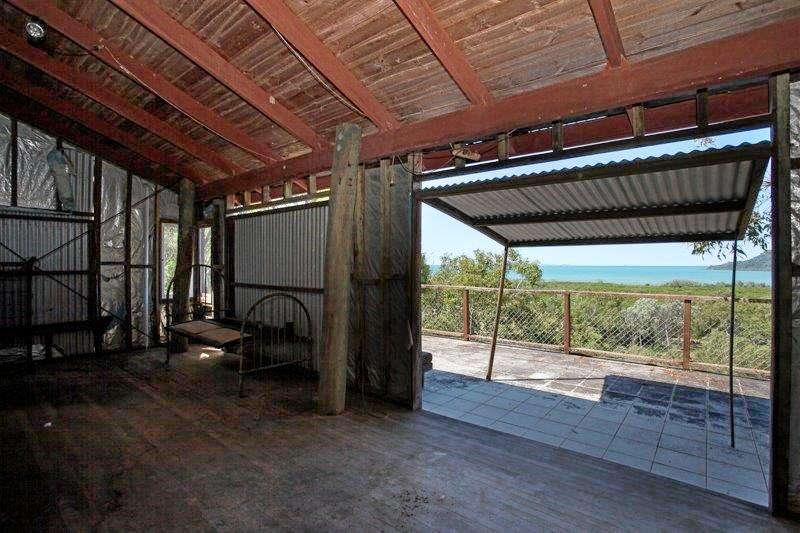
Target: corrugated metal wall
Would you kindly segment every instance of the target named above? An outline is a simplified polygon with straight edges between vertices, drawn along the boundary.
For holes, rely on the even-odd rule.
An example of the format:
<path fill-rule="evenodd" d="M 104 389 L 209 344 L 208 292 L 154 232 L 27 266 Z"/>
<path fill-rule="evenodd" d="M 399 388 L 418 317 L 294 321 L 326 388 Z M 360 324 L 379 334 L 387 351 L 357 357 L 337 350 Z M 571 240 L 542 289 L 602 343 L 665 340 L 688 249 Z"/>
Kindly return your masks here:
<path fill-rule="evenodd" d="M 314 342 L 312 363 L 308 367 L 317 371 L 322 341 L 323 270 L 328 214 L 327 202 L 306 207 L 267 211 L 255 215 L 233 216 L 234 240 L 234 278 L 235 292 L 235 316 L 242 317 L 257 299 L 274 292 L 286 292 L 300 299 L 308 309 L 311 317 Z"/>

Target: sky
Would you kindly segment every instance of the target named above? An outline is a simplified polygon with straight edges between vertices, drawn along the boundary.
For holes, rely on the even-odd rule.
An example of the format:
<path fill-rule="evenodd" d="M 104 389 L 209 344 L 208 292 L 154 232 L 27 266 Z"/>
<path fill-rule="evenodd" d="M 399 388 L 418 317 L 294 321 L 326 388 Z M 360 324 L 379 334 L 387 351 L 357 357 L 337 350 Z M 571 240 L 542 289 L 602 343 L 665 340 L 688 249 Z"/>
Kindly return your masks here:
<path fill-rule="evenodd" d="M 523 256 L 547 265 L 620 265 L 643 266 L 706 266 L 721 263 L 715 255 L 702 258 L 691 254 L 691 243 L 569 246 L 557 247 L 523 248 L 518 249 Z M 439 264 L 439 258 L 445 254 L 457 255 L 464 254 L 470 255 L 477 249 L 502 252 L 502 246 L 464 224 L 428 206 L 423 203 L 422 220 L 422 250 L 429 264 Z M 487 179 L 513 174 L 547 171 L 565 167 L 580 166 L 632 158 L 656 156 L 703 149 L 696 141 L 679 142 L 581 157 L 565 160 L 493 171 L 484 172 L 425 182 L 423 188 L 433 186 Z M 752 131 L 713 137 L 713 147 L 719 148 L 746 142 L 754 143 L 769 140 L 769 129 Z M 747 257 L 754 257 L 762 251 L 751 246 L 743 246 Z M 769 203 L 762 198 L 759 203 L 768 208 Z"/>

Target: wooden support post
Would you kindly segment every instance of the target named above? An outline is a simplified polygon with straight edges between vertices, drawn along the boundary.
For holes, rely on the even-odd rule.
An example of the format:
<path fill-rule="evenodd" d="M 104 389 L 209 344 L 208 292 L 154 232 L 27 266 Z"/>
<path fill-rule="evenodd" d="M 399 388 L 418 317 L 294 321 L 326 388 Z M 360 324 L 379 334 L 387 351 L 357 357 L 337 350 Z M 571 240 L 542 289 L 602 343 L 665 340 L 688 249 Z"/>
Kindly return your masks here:
<path fill-rule="evenodd" d="M 501 161 L 509 159 L 509 137 L 508 133 L 498 134 L 497 141 L 497 158 Z"/>
<path fill-rule="evenodd" d="M 682 368 L 689 370 L 691 362 L 690 358 L 691 344 L 692 309 L 692 300 L 688 298 L 683 301 L 683 330 L 682 353 Z"/>
<path fill-rule="evenodd" d="M 284 199 L 290 199 L 293 195 L 292 182 L 291 180 L 287 180 L 283 182 L 283 195 Z"/>
<path fill-rule="evenodd" d="M 491 343 L 489 363 L 486 378 L 487 381 L 491 380 L 498 333 L 501 309 L 503 295 L 507 268 L 509 245 L 506 243 L 504 250 L 503 261 L 502 265 L 500 282 L 496 307 L 496 313 L 493 330 Z"/>
<path fill-rule="evenodd" d="M 552 132 L 552 151 L 557 153 L 563 151 L 564 145 L 564 130 L 562 122 L 558 121 L 553 123 L 551 128 Z"/>
<path fill-rule="evenodd" d="M 101 253 L 102 211 L 102 159 L 95 154 L 93 161 L 93 178 L 92 195 L 93 217 L 89 249 L 89 274 L 87 310 L 89 314 L 88 318 L 92 321 L 92 329 L 95 354 L 99 356 L 102 352 L 103 340 L 103 334 L 100 328 L 100 287 Z"/>
<path fill-rule="evenodd" d="M 702 89 L 696 92 L 696 124 L 698 128 L 703 129 L 709 126 L 708 117 L 708 89 Z"/>
<path fill-rule="evenodd" d="M 132 175 L 131 171 L 127 171 L 126 178 L 124 222 L 125 231 L 124 240 L 124 263 L 123 267 L 124 281 L 125 316 L 124 329 L 124 342 L 126 350 L 131 350 L 133 346 L 132 332 L 133 330 L 133 323 L 131 314 L 132 310 L 132 299 L 131 284 L 132 280 L 131 263 L 131 245 L 132 217 L 131 213 L 132 201 Z"/>
<path fill-rule="evenodd" d="M 178 201 L 179 207 L 177 253 L 173 286 L 172 303 L 171 307 L 172 313 L 171 323 L 175 324 L 187 320 L 189 316 L 189 288 L 191 275 L 194 245 L 194 238 L 196 233 L 195 214 L 195 184 L 187 179 L 181 179 L 179 187 L 179 194 Z M 181 336 L 170 336 L 170 345 L 167 351 L 167 363 L 169 363 L 169 355 L 170 351 L 177 353 L 185 352 L 188 347 L 187 339 Z"/>
<path fill-rule="evenodd" d="M 457 170 L 465 167 L 466 161 L 464 158 L 458 157 L 454 157 L 454 166 Z M 453 143 L 452 146 L 453 151 L 459 150 L 463 148 L 463 143 Z"/>
<path fill-rule="evenodd" d="M 222 280 L 219 274 L 215 275 L 213 271 L 221 272 L 224 264 L 223 250 L 224 242 L 225 204 L 222 200 L 218 199 L 213 201 L 213 208 L 211 232 L 211 255 L 210 262 L 214 269 L 211 274 L 211 284 L 214 312 L 214 318 L 219 319 L 223 317 L 223 309 L 225 306 L 223 299 L 223 293 Z"/>
<path fill-rule="evenodd" d="M 788 73 L 777 75 L 770 79 L 770 95 L 772 114 L 772 138 L 773 142 L 771 192 L 772 211 L 771 232 L 773 256 L 772 281 L 772 315 L 773 319 L 772 354 L 771 409 L 770 510 L 776 514 L 786 514 L 789 510 L 790 473 L 792 453 L 792 445 L 790 428 L 792 417 L 792 397 L 797 394 L 792 391 L 793 358 L 792 347 L 792 291 L 791 230 L 790 135 L 789 124 L 790 102 L 790 79 Z M 794 413 L 795 420 L 800 413 Z"/>
<path fill-rule="evenodd" d="M 316 174 L 311 174 L 308 178 L 308 190 L 307 192 L 309 196 L 311 196 L 317 193 L 317 178 Z"/>
<path fill-rule="evenodd" d="M 319 407 L 322 414 L 340 414 L 345 409 L 348 344 L 350 326 L 351 282 L 353 258 L 354 192 L 357 180 L 362 129 L 356 124 L 345 123 L 337 126 L 331 178 L 331 191 L 325 255 L 323 313 L 324 335 L 324 346 L 320 364 Z"/>
<path fill-rule="evenodd" d="M 160 227 L 160 192 L 153 197 L 153 229 L 152 264 L 151 308 L 150 335 L 150 345 L 156 345 L 160 344 L 161 302 L 161 251 L 162 243 Z"/>
<path fill-rule="evenodd" d="M 411 400 L 411 408 L 416 410 L 421 408 L 421 403 L 423 383 L 423 375 L 421 357 L 421 264 L 422 260 L 421 243 L 421 202 L 416 199 L 416 194 L 422 187 L 417 177 L 423 171 L 423 162 L 421 153 L 409 154 L 407 167 L 412 170 L 411 213 L 411 249 L 409 255 L 410 266 L 409 285 L 409 292 L 411 300 L 410 325 L 412 341 L 411 353 L 412 361 Z"/>
<path fill-rule="evenodd" d="M 11 180 L 10 201 L 12 206 L 17 206 L 18 202 L 18 123 L 16 119 L 12 118 L 11 120 L 10 159 L 11 169 L 10 168 Z"/>
<path fill-rule="evenodd" d="M 641 105 L 626 107 L 626 111 L 634 138 L 640 139 L 640 138 L 644 137 L 645 131 L 645 116 L 644 107 Z"/>
<path fill-rule="evenodd" d="M 565 354 L 569 354 L 571 350 L 571 294 L 568 290 L 563 293 L 563 350 Z"/>
<path fill-rule="evenodd" d="M 469 289 L 465 288 L 462 291 L 462 338 L 468 341 L 471 333 L 470 312 L 470 296 Z"/>

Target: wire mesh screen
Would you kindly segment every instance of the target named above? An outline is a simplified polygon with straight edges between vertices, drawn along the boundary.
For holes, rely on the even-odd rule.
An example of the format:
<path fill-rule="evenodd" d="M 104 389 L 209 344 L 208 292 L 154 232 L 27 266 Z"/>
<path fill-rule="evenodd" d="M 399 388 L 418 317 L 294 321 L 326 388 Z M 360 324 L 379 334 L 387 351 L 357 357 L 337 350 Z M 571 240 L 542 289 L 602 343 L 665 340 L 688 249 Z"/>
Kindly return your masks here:
<path fill-rule="evenodd" d="M 498 330 L 498 338 L 505 340 L 528 342 L 545 345 L 559 345 L 563 343 L 563 296 L 558 293 L 536 293 L 507 291 L 504 295 Z M 482 291 L 470 293 L 470 318 L 471 330 L 474 335 L 488 337 L 492 335 L 497 299 L 497 291 Z"/>
<path fill-rule="evenodd" d="M 771 363 L 771 305 L 767 302 L 752 302 L 745 299 L 736 302 L 736 311 L 734 333 L 734 367 L 769 371 Z M 729 301 L 701 301 L 693 303 L 692 320 L 692 338 L 691 355 L 692 361 L 721 365 L 728 365 L 729 319 Z"/>
<path fill-rule="evenodd" d="M 463 290 L 456 288 L 452 289 L 448 288 L 439 289 L 423 288 L 421 298 L 421 317 L 423 329 L 445 332 L 462 332 L 463 315 L 462 306 Z M 471 292 L 470 296 L 476 294 Z"/>

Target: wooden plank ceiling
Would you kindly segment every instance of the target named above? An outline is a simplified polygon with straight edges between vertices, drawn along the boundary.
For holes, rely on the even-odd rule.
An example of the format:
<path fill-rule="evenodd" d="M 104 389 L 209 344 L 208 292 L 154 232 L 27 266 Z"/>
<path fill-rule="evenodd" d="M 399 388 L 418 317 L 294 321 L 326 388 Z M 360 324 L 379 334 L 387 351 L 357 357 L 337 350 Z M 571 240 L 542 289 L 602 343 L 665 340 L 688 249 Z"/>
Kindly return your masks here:
<path fill-rule="evenodd" d="M 589 82 L 610 83 L 627 75 L 652 76 L 655 61 L 663 58 L 666 73 L 682 52 L 698 50 L 707 56 L 715 50 L 702 45 L 740 34 L 755 40 L 766 35 L 800 34 L 800 4 L 794 0 L 664 0 L 656 3 L 633 0 L 347 0 L 0 0 L 0 84 L 118 143 L 156 167 L 203 183 L 214 182 L 216 192 L 317 171 L 328 165 L 335 126 L 346 120 L 364 128 L 366 157 L 384 157 L 414 149 L 437 147 L 515 128 L 610 108 L 605 99 L 580 105 L 553 105 L 554 116 L 514 107 L 544 95 L 557 97 L 561 88 L 578 90 Z M 800 67 L 800 50 L 778 56 L 746 58 L 747 68 L 722 65 L 724 79 L 706 64 L 705 77 L 721 82 L 774 68 Z M 50 26 L 46 42 L 35 47 L 25 41 L 21 28 L 30 15 L 39 17 Z M 655 92 L 633 82 L 625 99 Z M 669 89 L 694 90 L 690 85 L 708 81 L 699 76 Z"/>

